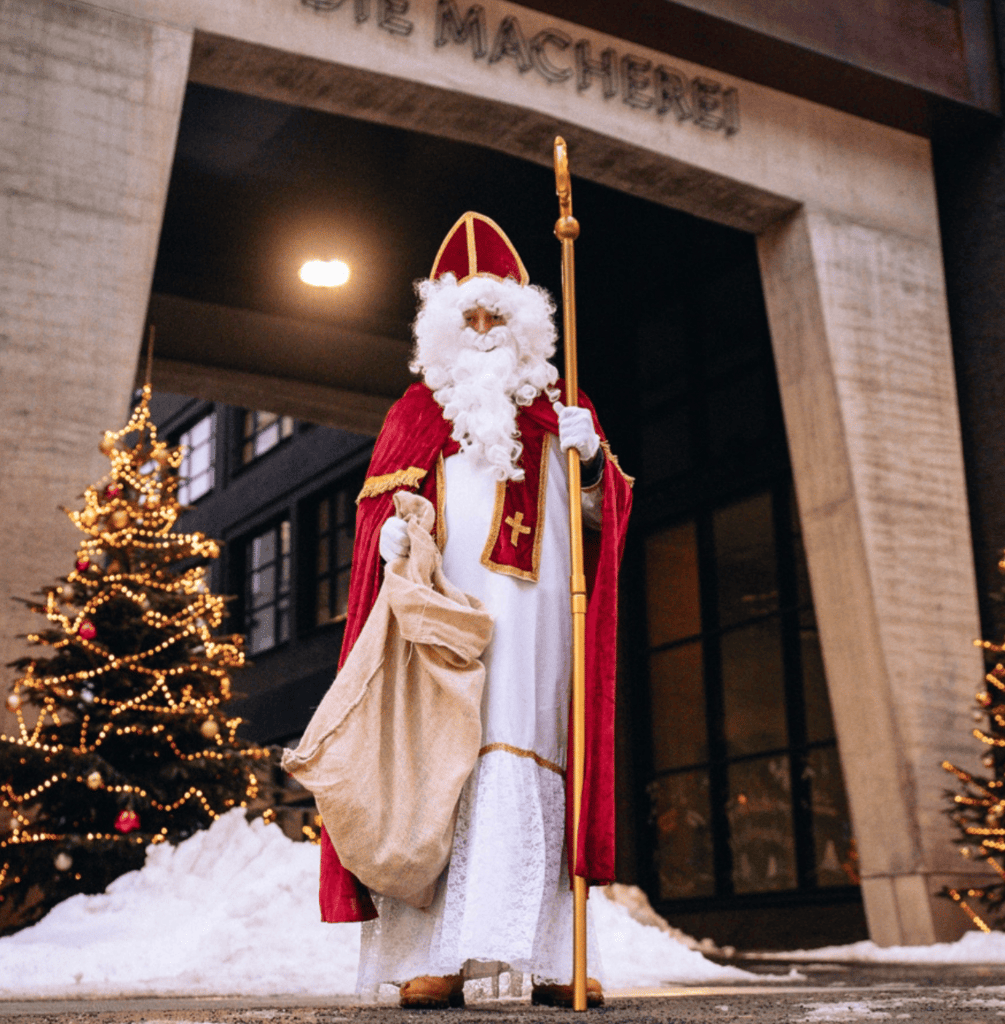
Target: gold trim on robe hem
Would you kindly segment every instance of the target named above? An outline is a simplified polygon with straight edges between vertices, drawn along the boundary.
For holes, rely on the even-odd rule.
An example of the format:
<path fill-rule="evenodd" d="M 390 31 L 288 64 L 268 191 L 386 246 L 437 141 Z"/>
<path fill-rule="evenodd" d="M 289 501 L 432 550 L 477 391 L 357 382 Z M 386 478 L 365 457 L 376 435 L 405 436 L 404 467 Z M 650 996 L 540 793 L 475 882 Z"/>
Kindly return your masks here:
<path fill-rule="evenodd" d="M 536 519 L 533 526 L 534 536 L 530 570 L 525 570 L 515 566 L 494 561 L 491 556 L 497 544 L 502 526 L 502 521 L 507 491 L 507 481 L 498 481 L 496 485 L 495 503 L 490 531 L 480 560 L 482 565 L 492 571 L 537 583 L 539 577 L 540 553 L 542 544 L 551 438 L 551 434 L 545 433 L 541 452 L 538 487 Z"/>
<path fill-rule="evenodd" d="M 630 487 L 634 486 L 635 478 L 627 474 L 621 467 L 617 457 L 611 450 L 609 442 L 605 440 L 601 440 L 600 444 L 608 458 Z"/>
<path fill-rule="evenodd" d="M 426 476 L 428 471 L 415 466 L 409 466 L 408 468 L 388 474 L 366 478 L 362 488 L 356 500 L 356 505 L 364 498 L 374 497 L 392 490 L 400 488 L 416 488 Z"/>
<path fill-rule="evenodd" d="M 441 554 L 444 550 L 447 538 L 447 528 L 445 514 L 445 493 L 446 489 L 445 460 L 442 451 L 438 455 L 436 466 L 436 541 Z"/>
<path fill-rule="evenodd" d="M 564 778 L 566 774 L 566 770 L 556 763 L 547 760 L 540 755 L 532 751 L 519 748 L 503 742 L 495 742 L 482 747 L 478 752 L 478 757 L 497 751 L 501 751 L 533 760 L 541 767 L 554 772 Z"/>

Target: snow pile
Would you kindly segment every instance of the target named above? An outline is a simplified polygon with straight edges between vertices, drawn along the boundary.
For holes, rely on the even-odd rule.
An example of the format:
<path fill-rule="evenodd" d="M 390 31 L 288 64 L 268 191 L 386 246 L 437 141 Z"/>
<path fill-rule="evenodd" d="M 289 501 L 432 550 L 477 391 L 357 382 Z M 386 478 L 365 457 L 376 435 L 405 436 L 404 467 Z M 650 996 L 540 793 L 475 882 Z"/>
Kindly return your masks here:
<path fill-rule="evenodd" d="M 659 927 L 641 924 L 632 918 L 628 908 L 613 901 L 594 895 L 590 898 L 591 911 L 598 938 L 606 988 L 610 990 L 663 986 L 668 984 L 743 981 L 755 981 L 755 975 L 734 967 L 718 965 L 708 960 L 696 949 L 675 939 Z"/>
<path fill-rule="evenodd" d="M 953 943 L 937 943 L 926 946 L 906 946 L 880 947 L 871 941 L 863 941 L 843 946 L 832 946 L 811 950 L 758 954 L 759 959 L 771 958 L 795 961 L 895 963 L 976 964 L 1005 964 L 1005 933 L 999 932 L 984 933 L 979 931 L 969 931 L 959 940 Z"/>
<path fill-rule="evenodd" d="M 330 995 L 354 992 L 359 945 L 359 925 L 324 925 L 319 921 L 317 904 L 318 846 L 290 841 L 277 826 L 246 822 L 238 808 L 175 848 L 167 844 L 149 847 L 144 869 L 119 877 L 103 895 L 74 897 L 57 906 L 37 925 L 0 940 L 0 998 L 71 997 L 125 995 Z M 591 900 L 608 990 L 671 983 L 752 980 L 752 975 L 732 967 L 718 967 L 659 928 L 636 922 L 626 907 L 597 894 Z"/>
<path fill-rule="evenodd" d="M 242 810 L 236 809 L 177 847 L 166 844 L 149 847 L 144 868 L 117 878 L 102 895 L 73 897 L 58 905 L 38 924 L 0 940 L 0 998 L 145 994 L 326 994 L 352 992 L 355 982 L 359 943 L 359 925 L 324 925 L 319 922 L 316 895 L 319 847 L 290 841 L 277 826 L 245 822 Z"/>

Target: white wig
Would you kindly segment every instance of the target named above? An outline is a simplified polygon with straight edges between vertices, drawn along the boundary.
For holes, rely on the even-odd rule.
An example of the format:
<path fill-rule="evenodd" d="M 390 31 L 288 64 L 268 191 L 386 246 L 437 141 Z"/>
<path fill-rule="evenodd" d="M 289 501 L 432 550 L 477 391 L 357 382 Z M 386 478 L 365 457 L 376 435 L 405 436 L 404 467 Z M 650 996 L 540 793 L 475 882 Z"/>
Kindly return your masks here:
<path fill-rule="evenodd" d="M 452 272 L 436 280 L 422 280 L 416 288 L 422 302 L 414 325 L 415 347 L 410 369 L 423 377 L 454 427 L 452 434 L 464 450 L 472 449 L 488 460 L 498 480 L 524 478 L 519 462 L 522 449 L 516 424 L 517 406 L 529 406 L 542 391 L 554 402 L 559 396 L 553 385 L 559 373 L 547 360 L 555 351 L 554 304 L 545 289 L 479 275 L 459 284 Z M 505 323 L 483 334 L 465 325 L 464 313 L 478 306 L 505 317 Z"/>
<path fill-rule="evenodd" d="M 463 313 L 477 306 L 507 317 L 506 325 L 515 343 L 520 375 L 535 391 L 528 398 L 524 387 L 515 397 L 518 404 L 529 404 L 537 394 L 555 381 L 559 373 L 546 361 L 555 354 L 557 337 L 553 320 L 555 305 L 549 293 L 537 285 L 522 285 L 511 279 L 475 276 L 459 284 L 451 272 L 436 280 L 424 279 L 415 285 L 421 304 L 413 328 L 415 343 L 410 369 L 414 373 L 421 374 L 434 392 L 448 382 L 443 370 L 451 365 L 460 351 L 472 344 L 466 331 Z"/>

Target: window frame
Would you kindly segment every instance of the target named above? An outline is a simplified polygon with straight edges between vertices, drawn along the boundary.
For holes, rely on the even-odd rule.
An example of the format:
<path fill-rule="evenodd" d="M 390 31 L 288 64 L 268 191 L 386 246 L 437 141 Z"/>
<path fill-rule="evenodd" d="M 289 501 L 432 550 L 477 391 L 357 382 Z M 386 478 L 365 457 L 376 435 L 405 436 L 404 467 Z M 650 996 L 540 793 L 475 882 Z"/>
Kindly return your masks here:
<path fill-rule="evenodd" d="M 215 407 L 210 407 L 209 410 L 192 419 L 181 429 L 173 433 L 173 444 L 177 446 L 185 446 L 185 452 L 178 473 L 179 483 L 177 495 L 179 501 L 182 505 L 193 506 L 207 495 L 212 493 L 218 485 L 217 476 L 219 462 L 217 448 L 220 435 L 218 414 Z M 204 446 L 209 449 L 209 468 L 196 476 L 205 476 L 207 471 L 211 481 L 206 489 L 195 496 L 186 495 L 186 490 L 192 480 L 198 477 L 185 476 L 185 467 L 189 464 L 196 449 Z M 192 445 L 184 439 L 206 420 L 210 421 L 209 437 L 204 444 Z"/>
<path fill-rule="evenodd" d="M 789 477 L 771 482 L 761 481 L 736 494 L 685 516 L 648 524 L 641 548 L 642 568 L 646 572 L 645 544 L 649 537 L 689 522 L 694 522 L 701 621 L 699 631 L 652 645 L 645 616 L 640 625 L 641 650 L 638 662 L 651 724 L 647 740 L 648 754 L 642 798 L 647 811 L 650 840 L 649 888 L 662 908 L 680 912 L 719 905 L 761 904 L 811 898 L 842 899 L 860 890 L 850 878 L 848 884 L 819 884 L 810 760 L 838 749 L 835 735 L 811 740 L 807 734 L 803 648 L 803 633 L 816 630 L 811 595 L 800 594 L 798 545 L 801 541 Z M 733 859 L 734 830 L 730 822 L 730 770 L 780 756 L 788 759 L 788 811 L 792 829 L 794 886 L 737 892 Z M 725 708 L 721 640 L 757 624 L 777 622 L 779 629 L 786 739 L 785 744 L 748 752 L 729 752 L 725 732 Z M 721 509 L 765 492 L 771 496 L 771 521 L 778 599 L 772 610 L 721 624 L 719 618 L 718 571 L 713 530 L 714 515 Z M 656 826 L 657 788 L 661 780 L 679 777 L 686 786 L 689 775 L 699 782 L 702 772 L 707 778 L 714 892 L 697 895 L 663 895 L 658 869 L 659 839 Z M 652 703 L 654 698 L 649 664 L 654 655 L 696 644 L 701 645 L 707 756 L 700 761 L 657 769 Z M 648 608 L 646 593 L 641 594 L 641 608 Z"/>
<path fill-rule="evenodd" d="M 233 419 L 233 447 L 234 473 L 237 474 L 258 463 L 266 456 L 280 448 L 298 433 L 301 424 L 294 417 L 259 409 L 235 408 Z M 269 446 L 258 451 L 258 440 L 278 423 L 277 438 Z M 267 421 L 263 422 L 264 417 L 271 417 Z M 246 457 L 250 448 L 250 457 Z"/>
<path fill-rule="evenodd" d="M 341 478 L 331 486 L 312 496 L 301 509 L 305 540 L 301 560 L 303 584 L 300 590 L 303 606 L 300 618 L 302 631 L 306 632 L 338 625 L 345 621 L 348 608 L 348 589 L 352 566 L 355 540 L 356 499 L 363 485 L 364 473 L 361 468 Z M 341 576 L 345 584 L 346 611 L 331 615 L 332 610 L 338 607 L 338 581 Z M 325 580 L 329 583 L 327 588 L 329 616 L 321 619 L 320 589 Z M 336 508 L 341 496 L 343 517 L 337 521 L 332 517 L 333 504 Z M 328 502 L 328 528 L 322 528 L 321 509 Z M 321 569 L 321 541 L 326 541 L 325 570 Z M 339 542 L 344 530 L 349 532 L 347 548 Z"/>
<path fill-rule="evenodd" d="M 294 592 L 294 555 L 296 548 L 294 532 L 294 519 L 289 510 L 285 511 L 245 534 L 241 540 L 239 561 L 241 604 L 241 631 L 245 636 L 245 650 L 249 657 L 257 657 L 281 648 L 293 638 Z M 256 625 L 255 612 L 270 611 L 272 618 L 272 643 L 264 647 L 255 647 L 252 634 Z M 270 600 L 255 604 L 253 586 L 254 574 L 263 572 L 274 567 L 272 595 Z M 273 538 L 273 557 L 256 566 L 252 564 L 255 542 L 270 534 Z M 287 549 L 283 550 L 284 524 Z M 284 581 L 284 560 L 285 564 L 285 588 Z"/>

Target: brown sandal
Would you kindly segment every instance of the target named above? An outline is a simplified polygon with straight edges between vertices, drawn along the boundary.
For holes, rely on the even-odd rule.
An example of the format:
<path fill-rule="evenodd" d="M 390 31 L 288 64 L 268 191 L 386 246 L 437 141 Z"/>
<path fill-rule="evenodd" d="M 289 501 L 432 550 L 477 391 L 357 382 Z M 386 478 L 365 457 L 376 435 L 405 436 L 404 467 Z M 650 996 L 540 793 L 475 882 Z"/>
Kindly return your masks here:
<path fill-rule="evenodd" d="M 399 1007 L 411 1009 L 445 1009 L 449 1007 L 464 1007 L 463 977 L 460 973 L 456 975 L 440 977 L 432 976 L 420 976 L 404 983 L 400 987 Z"/>
<path fill-rule="evenodd" d="M 573 986 L 557 984 L 534 984 L 532 990 L 531 1001 L 533 1005 L 552 1006 L 564 1008 L 571 1008 L 573 1004 Z M 588 978 L 586 987 L 587 1007 L 598 1007 L 604 1005 L 604 998 L 601 985 L 597 979 Z"/>

